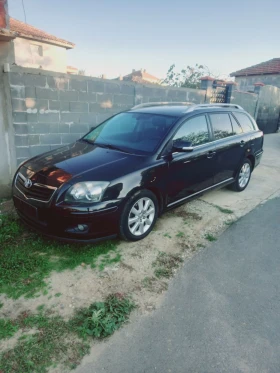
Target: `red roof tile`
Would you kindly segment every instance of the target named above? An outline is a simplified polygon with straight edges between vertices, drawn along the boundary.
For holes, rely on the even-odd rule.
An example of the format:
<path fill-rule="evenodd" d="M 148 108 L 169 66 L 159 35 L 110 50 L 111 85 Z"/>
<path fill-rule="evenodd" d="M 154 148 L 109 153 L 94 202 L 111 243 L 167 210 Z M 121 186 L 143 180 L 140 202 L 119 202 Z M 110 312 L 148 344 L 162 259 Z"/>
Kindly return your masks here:
<path fill-rule="evenodd" d="M 202 80 L 214 81 L 215 79 L 209 76 L 205 76 L 199 79 L 201 80 L 204 81 Z"/>
<path fill-rule="evenodd" d="M 230 76 L 234 76 L 236 77 L 240 76 L 255 75 L 272 74 L 276 74 L 280 73 L 280 58 L 275 58 L 268 61 L 260 63 L 261 64 L 254 65 L 250 67 L 239 70 L 230 74 Z"/>
<path fill-rule="evenodd" d="M 19 37 L 24 37 L 33 39 L 39 41 L 45 42 L 56 45 L 64 47 L 67 49 L 72 49 L 76 45 L 72 43 L 63 39 L 61 39 L 57 37 L 39 29 L 25 23 L 17 20 L 13 18 L 10 18 L 10 30 L 14 32 L 16 32 Z"/>

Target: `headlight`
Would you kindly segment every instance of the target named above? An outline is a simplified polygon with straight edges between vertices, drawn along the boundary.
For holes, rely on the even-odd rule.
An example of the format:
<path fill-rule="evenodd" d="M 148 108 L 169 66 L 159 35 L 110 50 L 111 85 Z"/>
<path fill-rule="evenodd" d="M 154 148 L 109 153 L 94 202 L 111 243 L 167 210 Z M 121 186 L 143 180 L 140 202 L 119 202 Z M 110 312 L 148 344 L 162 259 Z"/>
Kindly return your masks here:
<path fill-rule="evenodd" d="M 82 182 L 74 185 L 68 190 L 65 196 L 65 201 L 70 202 L 84 202 L 89 203 L 94 202 L 98 202 L 101 200 L 105 190 L 109 184 L 108 182 Z"/>

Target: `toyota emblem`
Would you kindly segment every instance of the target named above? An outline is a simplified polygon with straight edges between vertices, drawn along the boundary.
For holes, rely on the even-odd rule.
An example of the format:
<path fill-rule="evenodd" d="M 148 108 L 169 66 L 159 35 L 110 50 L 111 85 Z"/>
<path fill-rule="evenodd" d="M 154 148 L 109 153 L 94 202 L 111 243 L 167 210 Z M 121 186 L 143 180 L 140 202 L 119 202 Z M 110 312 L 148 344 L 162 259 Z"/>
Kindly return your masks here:
<path fill-rule="evenodd" d="M 31 188 L 32 186 L 32 181 L 30 179 L 26 179 L 24 182 L 25 189 L 26 188 Z"/>

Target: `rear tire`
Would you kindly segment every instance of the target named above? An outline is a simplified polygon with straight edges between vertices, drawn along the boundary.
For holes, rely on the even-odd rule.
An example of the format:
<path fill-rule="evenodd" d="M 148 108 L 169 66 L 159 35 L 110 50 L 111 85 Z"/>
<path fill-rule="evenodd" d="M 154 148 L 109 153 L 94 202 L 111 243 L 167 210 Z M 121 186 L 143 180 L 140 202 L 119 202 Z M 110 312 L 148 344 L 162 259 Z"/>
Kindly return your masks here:
<path fill-rule="evenodd" d="M 230 184 L 230 189 L 231 189 L 237 192 L 241 192 L 241 191 L 245 190 L 248 185 L 250 181 L 252 169 L 252 164 L 250 160 L 249 159 L 245 159 L 238 171 L 235 182 L 231 185 Z"/>
<path fill-rule="evenodd" d="M 154 226 L 156 222 L 158 215 L 158 202 L 156 197 L 151 191 L 147 190 L 143 190 L 134 194 L 127 202 L 123 210 L 120 221 L 120 235 L 122 239 L 129 241 L 136 241 L 140 240 L 144 238 L 150 233 Z"/>

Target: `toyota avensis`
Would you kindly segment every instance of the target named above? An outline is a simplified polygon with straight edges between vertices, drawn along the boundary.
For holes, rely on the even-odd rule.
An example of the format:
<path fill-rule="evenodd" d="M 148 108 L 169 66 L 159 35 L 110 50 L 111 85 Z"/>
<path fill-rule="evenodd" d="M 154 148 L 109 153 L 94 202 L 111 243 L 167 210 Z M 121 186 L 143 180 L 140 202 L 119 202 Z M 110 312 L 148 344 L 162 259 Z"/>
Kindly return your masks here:
<path fill-rule="evenodd" d="M 134 241 L 142 239 L 150 233 L 159 215 L 165 211 L 188 201 L 212 189 L 227 186 L 239 192 L 246 188 L 250 180 L 251 173 L 259 163 L 263 152 L 263 134 L 258 128 L 254 119 L 238 105 L 222 104 L 210 105 L 161 105 L 156 103 L 139 105 L 128 111 L 117 114 L 99 125 L 74 143 L 35 157 L 21 164 L 13 180 L 13 197 L 15 206 L 21 219 L 30 226 L 50 236 L 66 240 L 92 242 L 102 238 L 111 238 L 118 235 L 125 239 Z"/>

